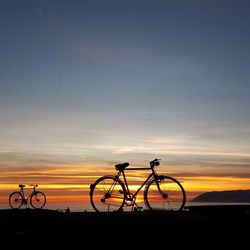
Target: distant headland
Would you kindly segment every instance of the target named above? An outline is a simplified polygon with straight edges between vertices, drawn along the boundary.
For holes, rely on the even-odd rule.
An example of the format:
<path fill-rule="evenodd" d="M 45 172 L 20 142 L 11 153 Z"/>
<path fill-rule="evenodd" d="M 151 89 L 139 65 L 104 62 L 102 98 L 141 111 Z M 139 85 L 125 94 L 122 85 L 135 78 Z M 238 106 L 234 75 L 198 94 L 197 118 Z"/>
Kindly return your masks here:
<path fill-rule="evenodd" d="M 250 202 L 250 190 L 233 190 L 229 191 L 217 191 L 207 192 L 200 195 L 193 199 L 192 202 Z"/>

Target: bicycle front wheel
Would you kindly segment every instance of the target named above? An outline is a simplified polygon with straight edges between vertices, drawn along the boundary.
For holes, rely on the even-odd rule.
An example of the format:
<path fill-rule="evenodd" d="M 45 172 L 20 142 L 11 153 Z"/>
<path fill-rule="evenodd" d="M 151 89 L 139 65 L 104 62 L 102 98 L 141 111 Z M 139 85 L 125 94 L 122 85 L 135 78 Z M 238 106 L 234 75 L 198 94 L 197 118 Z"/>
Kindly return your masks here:
<path fill-rule="evenodd" d="M 178 211 L 182 210 L 185 204 L 186 200 L 186 196 L 185 191 L 181 184 L 175 179 L 169 176 L 159 176 L 151 181 L 150 181 L 145 190 L 144 196 L 145 204 L 149 210 L 170 211 Z"/>
<path fill-rule="evenodd" d="M 46 203 L 46 197 L 44 193 L 39 191 L 37 191 L 33 193 L 30 198 L 30 203 L 32 207 L 36 209 L 40 209 L 43 208 Z"/>
<path fill-rule="evenodd" d="M 9 199 L 9 204 L 11 208 L 15 209 L 19 209 L 22 205 L 24 200 L 22 195 L 21 192 L 14 192 L 10 194 Z"/>
<path fill-rule="evenodd" d="M 113 176 L 104 176 L 100 178 L 95 182 L 95 183 L 91 185 L 90 192 L 90 198 L 91 204 L 95 211 L 100 212 L 109 212 L 122 211 L 122 207 L 124 206 L 125 200 L 125 195 L 126 193 L 125 188 L 123 182 L 119 179 Z"/>

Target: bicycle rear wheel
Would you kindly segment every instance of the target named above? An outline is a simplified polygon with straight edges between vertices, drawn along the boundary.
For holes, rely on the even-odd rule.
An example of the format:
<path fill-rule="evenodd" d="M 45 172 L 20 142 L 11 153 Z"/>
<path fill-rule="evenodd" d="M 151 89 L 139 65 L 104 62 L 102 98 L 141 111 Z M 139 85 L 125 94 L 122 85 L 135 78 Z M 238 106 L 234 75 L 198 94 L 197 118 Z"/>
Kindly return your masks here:
<path fill-rule="evenodd" d="M 39 191 L 37 191 L 33 193 L 30 198 L 30 203 L 32 207 L 36 209 L 40 209 L 43 208 L 46 203 L 46 197 L 44 193 Z"/>
<path fill-rule="evenodd" d="M 185 191 L 181 184 L 175 179 L 169 176 L 158 176 L 157 178 L 152 180 L 147 186 L 145 190 L 144 195 L 145 204 L 149 210 L 170 211 L 178 211 L 182 210 L 185 204 L 186 200 L 186 196 Z"/>
<path fill-rule="evenodd" d="M 90 190 L 90 198 L 91 204 L 95 211 L 100 212 L 109 212 L 122 211 L 122 207 L 124 206 L 125 200 L 125 195 L 126 193 L 125 188 L 123 182 L 119 179 L 113 176 L 103 176 L 95 181 L 95 183 L 91 185 Z"/>
<path fill-rule="evenodd" d="M 22 196 L 21 192 L 14 192 L 10 194 L 9 199 L 9 204 L 12 209 L 19 209 L 22 205 L 24 200 L 23 198 L 23 194 Z"/>

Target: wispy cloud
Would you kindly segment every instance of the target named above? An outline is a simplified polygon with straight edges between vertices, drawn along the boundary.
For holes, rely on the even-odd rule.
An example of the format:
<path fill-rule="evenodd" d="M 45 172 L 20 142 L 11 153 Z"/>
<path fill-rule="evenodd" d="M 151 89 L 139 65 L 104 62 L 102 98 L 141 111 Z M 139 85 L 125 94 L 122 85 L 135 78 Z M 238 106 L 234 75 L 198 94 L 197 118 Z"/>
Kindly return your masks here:
<path fill-rule="evenodd" d="M 38 0 L 32 0 L 33 3 L 40 16 L 43 16 L 43 12 L 38 3 Z"/>
<path fill-rule="evenodd" d="M 187 155 L 194 156 L 214 157 L 215 160 L 218 157 L 223 157 L 228 158 L 235 157 L 249 159 L 250 161 L 250 154 L 247 150 L 242 150 L 242 148 L 233 147 L 229 144 L 219 145 L 215 143 L 207 142 L 200 141 L 195 138 L 187 137 L 180 138 L 154 138 L 142 140 L 141 144 L 134 146 L 117 146 L 117 148 L 111 152 L 114 154 L 127 154 L 136 153 L 140 154 L 165 155 L 178 155 L 183 156 Z"/>

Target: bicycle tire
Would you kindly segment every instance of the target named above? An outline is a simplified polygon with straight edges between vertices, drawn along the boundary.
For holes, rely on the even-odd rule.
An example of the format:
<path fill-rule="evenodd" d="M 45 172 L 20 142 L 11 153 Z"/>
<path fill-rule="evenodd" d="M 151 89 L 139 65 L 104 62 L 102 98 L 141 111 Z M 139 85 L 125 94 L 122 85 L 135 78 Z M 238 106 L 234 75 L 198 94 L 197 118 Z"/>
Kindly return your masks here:
<path fill-rule="evenodd" d="M 23 205 L 24 199 L 24 198 L 21 192 L 16 191 L 12 193 L 9 196 L 9 204 L 12 209 L 18 209 Z"/>
<path fill-rule="evenodd" d="M 126 194 L 126 190 L 124 185 L 122 181 L 118 178 L 114 176 L 103 176 L 95 181 L 90 187 L 90 198 L 91 204 L 93 208 L 96 212 L 117 212 L 122 211 L 123 206 L 124 206 Z"/>
<path fill-rule="evenodd" d="M 147 185 L 144 192 L 144 199 L 146 207 L 150 210 L 169 211 L 181 211 L 184 207 L 186 200 L 186 194 L 184 189 L 180 182 L 178 181 L 174 178 L 169 176 L 165 176 L 161 175 L 162 176 L 157 176 L 156 179 L 151 180 Z M 158 185 L 159 186 L 161 190 L 158 189 Z"/>
<path fill-rule="evenodd" d="M 30 202 L 31 206 L 35 209 L 41 209 L 45 206 L 46 202 L 46 197 L 44 193 L 40 191 L 36 191 L 31 195 L 30 200 Z"/>

